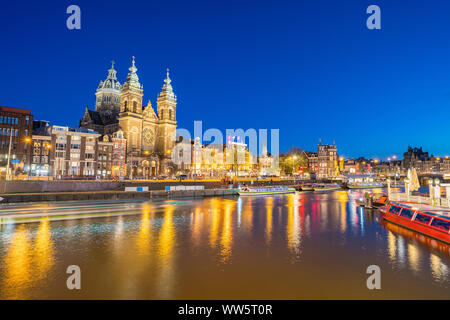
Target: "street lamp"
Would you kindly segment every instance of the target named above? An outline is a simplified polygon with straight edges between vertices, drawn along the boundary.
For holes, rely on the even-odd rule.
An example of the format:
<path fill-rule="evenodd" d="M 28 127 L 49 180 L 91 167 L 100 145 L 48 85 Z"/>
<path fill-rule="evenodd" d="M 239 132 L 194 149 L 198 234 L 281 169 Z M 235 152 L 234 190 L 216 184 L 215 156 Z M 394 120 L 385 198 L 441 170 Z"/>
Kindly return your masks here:
<path fill-rule="evenodd" d="M 8 156 L 7 165 L 6 176 L 6 180 L 11 180 L 10 171 L 10 163 L 12 143 L 13 128 L 10 128 L 9 131 L 10 139 L 9 143 Z"/>
<path fill-rule="evenodd" d="M 30 180 L 31 163 L 31 158 L 30 156 L 29 163 L 27 173 L 27 180 Z M 27 144 L 32 142 L 32 139 L 29 137 L 25 137 L 24 142 L 27 143 Z M 31 152 L 30 153 L 31 155 Z"/>
<path fill-rule="evenodd" d="M 48 180 L 49 182 L 50 172 L 50 149 L 52 148 L 51 144 L 47 143 L 46 146 L 47 152 L 48 150 L 47 154 L 48 164 L 48 168 L 47 172 Z"/>
<path fill-rule="evenodd" d="M 149 179 L 149 173 L 150 169 L 148 160 L 146 160 L 146 163 L 147 165 L 145 169 L 146 172 L 145 173 L 146 178 Z M 147 157 L 149 156 L 150 152 L 149 150 L 145 150 L 144 153 Z"/>

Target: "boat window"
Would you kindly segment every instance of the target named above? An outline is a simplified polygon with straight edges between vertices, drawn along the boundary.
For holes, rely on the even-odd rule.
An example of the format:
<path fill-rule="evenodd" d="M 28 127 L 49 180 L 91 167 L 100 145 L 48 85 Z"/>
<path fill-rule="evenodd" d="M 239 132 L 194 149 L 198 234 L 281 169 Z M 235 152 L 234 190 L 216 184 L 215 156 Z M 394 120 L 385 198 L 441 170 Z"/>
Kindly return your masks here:
<path fill-rule="evenodd" d="M 400 214 L 400 216 L 406 218 L 411 219 L 413 217 L 414 213 L 414 211 L 409 209 L 403 208 Z"/>
<path fill-rule="evenodd" d="M 434 218 L 432 222 L 431 221 L 431 226 L 445 231 L 449 231 L 450 227 L 450 221 L 445 221 L 440 219 Z"/>
<path fill-rule="evenodd" d="M 391 213 L 398 215 L 400 211 L 403 208 L 391 205 L 389 211 Z"/>
<path fill-rule="evenodd" d="M 416 216 L 416 217 L 414 221 L 417 221 L 424 224 L 429 224 L 429 223 L 432 218 L 429 216 L 428 216 L 418 213 Z"/>

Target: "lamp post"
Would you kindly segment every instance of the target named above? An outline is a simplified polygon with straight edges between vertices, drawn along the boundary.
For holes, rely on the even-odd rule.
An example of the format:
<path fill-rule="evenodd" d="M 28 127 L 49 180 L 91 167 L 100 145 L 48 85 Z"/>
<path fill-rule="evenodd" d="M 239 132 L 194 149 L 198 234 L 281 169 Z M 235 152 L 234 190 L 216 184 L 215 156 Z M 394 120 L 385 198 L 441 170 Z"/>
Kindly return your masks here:
<path fill-rule="evenodd" d="M 29 162 L 27 173 L 27 180 L 30 180 L 31 163 L 31 158 L 30 157 Z M 32 139 L 29 137 L 26 137 L 24 140 L 24 142 L 28 144 L 29 142 L 31 147 L 31 143 Z"/>
<path fill-rule="evenodd" d="M 13 130 L 14 129 L 10 128 L 9 133 L 10 137 L 8 153 L 7 165 L 6 176 L 6 180 L 11 180 L 10 173 L 10 162 L 11 152 L 12 140 Z"/>
<path fill-rule="evenodd" d="M 440 181 L 439 179 L 435 179 L 435 193 L 434 198 L 436 199 L 436 203 L 439 207 L 441 203 L 440 183 Z"/>
<path fill-rule="evenodd" d="M 133 180 L 133 150 L 130 154 L 130 180 Z"/>
<path fill-rule="evenodd" d="M 171 155 L 171 151 L 169 148 L 166 153 L 167 153 L 167 157 L 170 157 Z M 173 169 L 172 175 L 175 176 L 175 172 Z M 169 168 L 167 168 L 167 173 L 169 176 Z"/>
<path fill-rule="evenodd" d="M 149 178 L 150 164 L 148 160 L 148 158 L 146 163 L 147 165 L 145 169 L 146 171 L 145 176 L 146 174 L 147 181 Z M 148 157 L 150 153 L 149 150 L 145 150 L 144 153 L 147 157 Z"/>
<path fill-rule="evenodd" d="M 50 149 L 52 148 L 51 144 L 47 143 L 46 146 L 47 151 L 48 167 L 47 173 L 48 181 L 50 180 Z"/>
<path fill-rule="evenodd" d="M 434 196 L 433 183 L 432 179 L 429 179 L 428 184 L 429 182 L 429 188 L 430 204 L 433 205 L 434 205 Z"/>

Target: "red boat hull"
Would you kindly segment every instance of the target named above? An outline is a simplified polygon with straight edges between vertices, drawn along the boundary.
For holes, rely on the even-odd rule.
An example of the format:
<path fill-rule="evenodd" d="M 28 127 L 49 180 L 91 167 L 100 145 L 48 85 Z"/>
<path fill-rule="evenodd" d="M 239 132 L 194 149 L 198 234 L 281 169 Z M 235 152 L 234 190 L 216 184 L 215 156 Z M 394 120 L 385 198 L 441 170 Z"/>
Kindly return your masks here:
<path fill-rule="evenodd" d="M 388 212 L 388 208 L 384 207 L 380 209 L 381 216 L 389 222 L 393 223 L 400 226 L 417 232 L 445 243 L 450 245 L 450 234 L 443 231 L 438 230 L 429 226 L 415 222 L 403 217 Z"/>

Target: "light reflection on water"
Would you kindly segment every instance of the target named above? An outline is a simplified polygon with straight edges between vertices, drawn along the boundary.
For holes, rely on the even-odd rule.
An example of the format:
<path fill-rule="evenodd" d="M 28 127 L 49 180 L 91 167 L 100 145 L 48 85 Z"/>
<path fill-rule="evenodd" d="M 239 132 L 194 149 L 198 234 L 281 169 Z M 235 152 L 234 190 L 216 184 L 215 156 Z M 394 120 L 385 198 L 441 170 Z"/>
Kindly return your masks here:
<path fill-rule="evenodd" d="M 450 298 L 450 246 L 380 220 L 379 213 L 358 208 L 354 201 L 363 195 L 359 190 L 324 193 L 301 193 L 275 196 L 195 199 L 190 202 L 167 201 L 159 204 L 142 203 L 142 215 L 50 222 L 44 219 L 39 223 L 0 226 L 0 298 L 15 299 L 61 298 L 66 299 L 92 298 L 119 299 L 242 299 L 367 298 Z M 82 290 L 78 292 L 66 290 L 66 267 L 72 264 L 80 265 L 82 272 Z M 382 274 L 382 290 L 377 293 L 366 288 L 366 268 L 373 264 L 380 265 Z"/>

